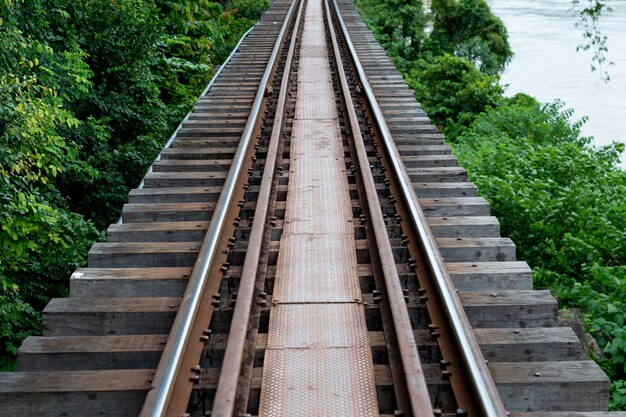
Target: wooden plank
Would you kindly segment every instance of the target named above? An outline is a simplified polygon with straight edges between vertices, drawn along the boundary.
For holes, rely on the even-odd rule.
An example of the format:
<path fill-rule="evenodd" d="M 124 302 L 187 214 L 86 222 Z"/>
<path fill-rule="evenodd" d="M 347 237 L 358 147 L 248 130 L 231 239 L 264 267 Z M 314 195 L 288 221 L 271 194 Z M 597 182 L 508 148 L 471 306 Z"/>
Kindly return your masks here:
<path fill-rule="evenodd" d="M 473 262 L 516 261 L 515 244 L 508 238 L 458 238 L 437 238 L 435 239 L 440 252 L 445 261 L 450 262 Z"/>
<path fill-rule="evenodd" d="M 168 335 L 122 335 L 120 336 L 78 336 L 30 337 L 25 340 L 20 349 L 18 360 L 18 371 L 35 371 L 155 368 Z M 581 349 L 579 340 L 570 328 L 557 327 L 557 328 L 501 329 L 476 329 L 475 333 L 484 356 L 488 360 L 494 362 L 505 360 L 510 361 L 559 361 L 580 359 Z M 421 347 L 420 352 L 429 355 L 427 359 L 433 362 L 440 360 L 436 343 L 426 330 L 415 330 L 414 335 L 416 341 Z M 214 334 L 204 347 L 212 353 L 212 367 L 220 367 L 227 341 L 227 334 Z M 368 332 L 371 347 L 375 357 L 378 350 L 384 355 L 386 344 L 384 333 L 379 331 Z M 262 333 L 258 335 L 255 357 L 263 358 L 266 345 L 267 334 Z"/>
<path fill-rule="evenodd" d="M 456 157 L 452 155 L 421 155 L 417 156 L 404 156 L 402 160 L 406 168 L 415 168 L 438 167 L 453 167 L 458 166 L 458 161 Z"/>
<path fill-rule="evenodd" d="M 192 271 L 191 267 L 173 268 L 81 268 L 76 270 L 70 278 L 70 297 L 160 297 L 181 296 L 187 284 L 188 279 Z"/>
<path fill-rule="evenodd" d="M 173 222 L 124 223 L 120 224 L 111 224 L 107 230 L 107 242 L 198 242 L 203 240 L 209 225 L 208 221 L 201 222 L 193 221 L 175 221 Z"/>
<path fill-rule="evenodd" d="M 195 138 L 181 138 L 176 140 L 172 144 L 172 148 L 207 148 L 212 147 L 221 149 L 223 148 L 230 147 L 235 149 L 239 146 L 240 138 L 201 138 L 203 139 Z"/>
<path fill-rule="evenodd" d="M 436 133 L 438 132 L 437 128 L 429 124 L 415 125 L 411 126 L 401 125 L 390 123 L 388 125 L 390 131 L 393 136 L 406 135 L 417 135 L 427 133 Z"/>
<path fill-rule="evenodd" d="M 501 397 L 508 411 L 586 411 L 601 410 L 605 408 L 608 401 L 609 387 L 609 380 L 595 362 L 589 361 L 574 361 L 570 362 L 491 363 L 489 367 Z"/>
<path fill-rule="evenodd" d="M 529 266 L 524 262 L 515 262 L 446 262 L 446 268 L 456 287 L 460 291 L 483 291 L 506 290 L 532 290 L 532 272 Z"/>
<path fill-rule="evenodd" d="M 490 363 L 489 367 L 497 387 L 504 400 L 507 410 L 514 412 L 533 410 L 545 411 L 560 410 L 580 411 L 598 409 L 606 406 L 608 394 L 608 379 L 595 363 L 590 361 L 573 361 L 567 362 L 503 363 Z M 449 384 L 441 375 L 441 371 L 437 364 L 423 364 L 424 375 L 430 388 L 434 391 L 448 389 Z M 392 386 L 391 372 L 388 365 L 373 365 L 377 386 Z M 205 369 L 201 375 L 200 389 L 215 389 L 219 373 L 212 369 Z M 263 371 L 254 367 L 251 387 L 259 390 Z M 542 377 L 535 377 L 538 372 Z"/>
<path fill-rule="evenodd" d="M 124 298 L 55 298 L 50 301 L 43 311 L 44 336 L 97 335 L 152 334 L 164 334 L 169 333 L 170 327 L 180 304 L 181 297 L 156 297 Z"/>
<path fill-rule="evenodd" d="M 75 417 L 90 416 L 113 417 L 135 417 L 143 404 L 153 374 L 152 370 L 122 370 L 106 371 L 60 372 L 50 373 L 26 372 L 0 373 L 0 416 L 25 416 L 52 417 L 60 416 Z"/>
<path fill-rule="evenodd" d="M 584 359 L 580 341 L 571 328 L 567 327 L 555 327 L 549 328 L 539 327 L 537 328 L 517 328 L 513 329 L 499 328 L 476 328 L 474 333 L 485 358 L 491 362 L 527 362 L 550 361 L 567 361 Z"/>
<path fill-rule="evenodd" d="M 557 302 L 548 290 L 516 291 L 507 291 L 503 290 L 491 293 L 479 292 L 467 292 L 459 293 L 466 314 L 470 320 L 472 326 L 478 328 L 496 328 L 511 327 L 515 328 L 540 327 L 556 327 L 558 322 L 557 318 L 558 306 Z"/>
<path fill-rule="evenodd" d="M 223 185 L 226 176 L 225 172 L 217 171 L 219 172 L 194 172 L 176 173 L 148 172 L 144 178 L 144 183 L 146 187 L 196 187 L 219 186 Z"/>
<path fill-rule="evenodd" d="M 420 199 L 425 198 L 435 199 L 436 198 L 449 198 L 472 197 L 476 197 L 477 193 L 477 189 L 474 183 L 463 181 L 465 182 L 423 182 L 417 183 L 413 182 L 412 184 L 417 195 Z"/>
<path fill-rule="evenodd" d="M 217 148 L 211 147 L 209 148 L 167 148 L 162 150 L 160 154 L 163 160 L 183 160 L 188 159 L 192 160 L 199 159 L 208 159 L 231 160 L 234 156 L 236 149 L 231 147 Z"/>
<path fill-rule="evenodd" d="M 134 189 L 130 191 L 128 199 L 130 204 L 143 204 L 176 203 L 180 204 L 189 203 L 199 203 L 216 202 L 219 198 L 222 188 L 221 186 L 212 186 L 210 187 L 182 187 L 160 188 L 150 188 Z"/>
<path fill-rule="evenodd" d="M 434 236 L 439 238 L 450 237 L 478 238 L 481 237 L 500 237 L 500 225 L 496 217 L 490 216 L 452 216 L 450 217 L 428 217 L 427 220 L 430 228 Z"/>
<path fill-rule="evenodd" d="M 410 135 L 396 135 L 394 138 L 395 143 L 398 145 L 405 145 L 409 144 L 422 145 L 444 145 L 444 139 L 443 134 L 439 133 L 420 133 L 422 134 Z M 419 103 L 418 106 L 419 109 Z"/>
<path fill-rule="evenodd" d="M 72 336 L 38 337 L 31 336 L 24 340 L 18 354 L 17 369 L 21 371 L 59 371 L 82 370 L 125 369 L 141 369 L 156 368 L 167 339 L 167 335 L 124 335 L 122 336 Z"/>
<path fill-rule="evenodd" d="M 228 137 L 241 137 L 243 132 L 243 128 L 235 127 L 230 128 L 208 127 L 182 127 L 177 133 L 177 139 L 187 138 L 204 137 L 217 137 L 221 138 Z"/>
<path fill-rule="evenodd" d="M 89 266 L 99 268 L 120 268 L 143 267 L 187 267 L 193 265 L 197 257 L 201 246 L 201 242 L 168 242 L 164 243 L 160 242 L 141 243 L 133 242 L 127 243 L 97 243 L 93 245 L 88 254 Z"/>
<path fill-rule="evenodd" d="M 209 221 L 217 204 L 216 202 L 205 202 L 203 203 L 170 203 L 140 204 L 128 203 L 124 205 L 122 212 L 122 219 L 124 223 L 155 222 L 196 222 Z"/>
<path fill-rule="evenodd" d="M 413 182 L 458 182 L 467 181 L 467 173 L 463 168 L 457 167 L 440 167 L 436 168 L 407 168 L 406 170 L 409 177 Z"/>
<path fill-rule="evenodd" d="M 556 327 L 558 323 L 557 316 L 557 303 L 548 290 L 541 291 L 501 291 L 492 294 L 481 292 L 468 292 L 458 293 L 471 326 L 477 328 L 513 328 Z M 415 323 L 424 323 L 425 305 L 419 301 L 418 296 L 412 293 L 407 304 L 410 316 Z M 378 306 L 374 303 L 373 294 L 363 294 L 363 301 L 367 302 L 366 312 L 374 315 L 378 313 Z"/>
<path fill-rule="evenodd" d="M 425 215 L 431 217 L 471 216 L 490 216 L 490 207 L 487 201 L 481 197 L 458 197 L 456 198 L 419 198 L 419 202 Z"/>
<path fill-rule="evenodd" d="M 401 156 L 403 161 L 407 158 L 413 156 L 436 155 L 447 155 L 451 154 L 451 150 L 449 146 L 445 145 L 398 145 L 397 148 Z"/>
<path fill-rule="evenodd" d="M 204 160 L 188 159 L 162 159 L 153 163 L 152 167 L 154 172 L 207 172 L 228 171 L 232 162 L 227 159 L 208 159 Z"/>

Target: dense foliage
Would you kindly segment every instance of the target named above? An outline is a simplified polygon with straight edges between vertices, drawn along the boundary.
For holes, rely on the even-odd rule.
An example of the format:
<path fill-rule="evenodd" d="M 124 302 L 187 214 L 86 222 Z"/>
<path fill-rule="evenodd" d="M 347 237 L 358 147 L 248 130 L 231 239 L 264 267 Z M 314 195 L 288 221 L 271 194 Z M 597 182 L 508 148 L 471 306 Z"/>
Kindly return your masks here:
<path fill-rule="evenodd" d="M 432 0 L 430 13 L 420 14 L 412 29 L 403 28 L 404 33 L 415 33 L 414 39 L 404 39 L 404 46 L 421 45 L 415 55 L 403 51 L 386 33 L 389 23 L 396 21 L 396 7 L 392 1 L 357 0 L 363 16 L 398 67 L 433 121 L 443 130 L 461 162 L 481 192 L 491 203 L 493 213 L 500 219 L 503 235 L 511 236 L 516 243 L 520 256 L 533 267 L 535 287 L 552 289 L 562 306 L 581 309 L 587 330 L 595 338 L 604 353 L 595 358 L 611 378 L 611 408 L 626 410 L 626 172 L 617 167 L 624 145 L 595 148 L 580 133 L 581 122 L 572 122 L 571 115 L 559 102 L 543 105 L 525 94 L 506 99 L 499 84 L 499 75 L 512 56 L 504 26 L 491 12 L 483 0 Z M 606 1 L 597 0 L 599 10 L 589 7 L 583 10 L 592 23 L 606 7 Z"/>
<path fill-rule="evenodd" d="M 570 112 L 561 110 L 561 104 L 541 105 L 525 95 L 502 101 L 498 107 L 489 109 L 478 117 L 471 126 L 456 138 L 455 150 L 483 195 L 489 199 L 494 213 L 500 219 L 503 232 L 511 237 L 518 246 L 520 258 L 525 260 L 533 267 L 535 287 L 549 287 L 564 306 L 581 308 L 587 329 L 603 349 L 605 356 L 597 359 L 614 381 L 615 390 L 626 377 L 626 171 L 616 168 L 624 146 L 620 144 L 597 149 L 590 146 L 579 135 L 578 126 L 569 121 Z M 614 398 L 614 403 L 624 405 L 623 398 Z"/>
<path fill-rule="evenodd" d="M 268 0 L 235 0 L 223 2 L 180 0 L 90 0 L 86 1 L 54 0 L 0 0 L 0 199 L 2 206 L 0 221 L 0 369 L 11 369 L 17 348 L 25 336 L 40 331 L 40 311 L 50 298 L 67 292 L 67 279 L 72 270 L 84 263 L 88 247 L 102 235 L 101 229 L 117 217 L 130 187 L 135 186 L 176 123 L 183 117 L 213 74 L 213 67 L 224 59 L 240 36 L 268 6 Z"/>

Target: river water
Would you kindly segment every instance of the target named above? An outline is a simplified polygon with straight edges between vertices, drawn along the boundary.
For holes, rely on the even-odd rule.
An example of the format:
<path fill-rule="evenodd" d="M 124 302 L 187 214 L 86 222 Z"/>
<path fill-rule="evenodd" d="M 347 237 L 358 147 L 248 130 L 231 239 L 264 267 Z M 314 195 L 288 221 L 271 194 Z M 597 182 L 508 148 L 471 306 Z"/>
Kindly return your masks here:
<path fill-rule="evenodd" d="M 594 137 L 594 144 L 604 145 L 613 141 L 626 142 L 626 31 L 624 27 L 626 20 L 626 1 L 609 2 L 614 11 L 601 17 L 600 31 L 608 36 L 608 60 L 614 62 L 613 66 L 604 66 L 610 77 L 610 81 L 604 82 L 599 71 L 592 72 L 590 68 L 592 52 L 575 51 L 582 39 L 582 29 L 575 27 L 576 19 L 568 10 L 571 6 L 571 0 L 487 0 L 493 12 L 503 20 L 509 33 L 509 41 L 515 55 L 502 78 L 502 84 L 508 84 L 507 95 L 523 92 L 533 96 L 542 102 L 550 102 L 558 98 L 575 111 L 575 120 L 587 115 L 589 119 L 583 128 L 583 135 Z M 622 167 L 626 167 L 626 155 L 622 155 Z"/>

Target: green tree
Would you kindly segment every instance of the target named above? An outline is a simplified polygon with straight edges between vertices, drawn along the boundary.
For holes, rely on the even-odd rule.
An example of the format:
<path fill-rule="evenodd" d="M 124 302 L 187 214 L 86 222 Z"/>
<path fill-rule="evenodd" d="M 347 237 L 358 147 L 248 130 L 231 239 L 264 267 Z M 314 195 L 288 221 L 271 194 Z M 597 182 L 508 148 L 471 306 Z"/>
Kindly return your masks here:
<path fill-rule="evenodd" d="M 89 170 L 77 161 L 78 145 L 68 137 L 67 132 L 77 129 L 81 123 L 73 114 L 64 108 L 64 101 L 70 95 L 79 96 L 88 92 L 90 73 L 79 50 L 73 50 L 58 54 L 50 47 L 24 35 L 16 24 L 16 4 L 2 0 L 0 15 L 0 200 L 2 207 L 0 215 L 0 332 L 3 342 L 0 348 L 0 369 L 11 368 L 17 348 L 24 337 L 40 330 L 39 313 L 49 298 L 65 293 L 67 275 L 84 261 L 87 248 L 99 235 L 94 226 L 80 216 L 69 211 L 64 199 L 54 186 L 56 178 L 65 170 L 72 166 L 76 169 Z M 59 89 L 65 89 L 69 93 L 61 94 Z"/>
<path fill-rule="evenodd" d="M 469 60 L 445 54 L 430 59 L 417 61 L 414 65 L 405 75 L 405 79 L 409 85 L 415 92 L 416 96 L 435 124 L 445 128 L 446 133 L 452 135 L 461 126 L 468 125 L 476 115 L 480 113 L 488 106 L 494 106 L 501 98 L 502 90 L 498 83 L 497 77 L 481 73 Z"/>
<path fill-rule="evenodd" d="M 357 5 L 364 13 L 364 18 L 373 28 L 378 40 L 394 59 L 413 60 L 417 58 L 422 51 L 424 41 L 426 37 L 424 30 L 426 23 L 422 1 L 418 0 L 403 1 L 397 0 L 386 0 L 382 1 L 370 0 L 358 0 Z"/>
<path fill-rule="evenodd" d="M 509 44 L 506 28 L 500 19 L 493 15 L 485 0 L 433 0 L 431 4 L 433 28 L 430 38 L 431 47 L 435 55 L 447 53 L 466 58 L 477 65 L 482 72 L 492 75 L 501 73 L 513 55 Z"/>

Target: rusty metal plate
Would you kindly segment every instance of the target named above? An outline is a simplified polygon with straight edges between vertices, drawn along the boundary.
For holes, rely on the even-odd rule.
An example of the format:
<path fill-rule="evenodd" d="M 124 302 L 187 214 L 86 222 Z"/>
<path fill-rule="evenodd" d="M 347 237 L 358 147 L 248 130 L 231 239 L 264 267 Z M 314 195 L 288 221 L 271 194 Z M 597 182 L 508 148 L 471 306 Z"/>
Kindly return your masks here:
<path fill-rule="evenodd" d="M 304 348 L 340 348 L 369 346 L 369 342 L 364 315 L 364 308 L 362 304 L 352 303 L 310 303 L 308 304 L 281 304 L 273 307 L 270 316 L 270 326 L 272 330 L 268 337 L 267 349 Z"/>
<path fill-rule="evenodd" d="M 318 28 L 306 30 L 305 31 L 304 35 L 307 35 L 303 39 L 301 45 L 303 47 L 310 47 L 314 46 L 326 49 L 325 38 L 326 34 L 324 30 L 322 25 L 318 25 L 320 26 L 319 30 Z"/>
<path fill-rule="evenodd" d="M 261 392 L 259 416 L 263 417 L 284 416 L 312 417 L 327 416 L 363 417 L 379 415 L 369 346 L 357 348 L 311 349 L 266 349 L 263 377 L 263 388 Z"/>
<path fill-rule="evenodd" d="M 327 58 L 328 54 L 328 51 L 326 47 L 314 46 L 302 46 L 300 49 L 300 60 L 307 58 L 313 57 L 318 58 Z"/>
<path fill-rule="evenodd" d="M 341 157 L 343 160 L 344 152 L 344 146 L 342 142 L 338 125 L 335 120 L 310 120 L 302 119 L 294 121 L 293 126 L 293 137 L 291 143 L 290 154 L 293 158 L 310 157 Z"/>
<path fill-rule="evenodd" d="M 303 58 L 301 62 L 302 67 L 299 69 L 297 78 L 298 82 L 326 82 L 331 81 L 330 68 L 327 59 L 322 57 L 317 58 L 315 57 L 310 57 L 306 58 Z"/>
<path fill-rule="evenodd" d="M 329 79 L 328 81 L 312 82 L 300 82 L 298 85 L 298 94 L 313 94 L 318 95 L 320 94 L 329 95 L 334 93 L 332 82 Z"/>
<path fill-rule="evenodd" d="M 343 234 L 353 234 L 354 229 L 351 203 L 345 171 L 344 161 L 327 158 L 312 160 L 304 158 L 292 160 L 292 170 L 300 175 L 293 177 L 288 186 L 288 193 L 292 195 L 293 199 L 288 199 L 286 207 L 284 229 L 285 234 L 303 233 L 308 234 L 324 234 L 328 233 Z"/>
<path fill-rule="evenodd" d="M 310 95 L 306 94 L 302 97 L 312 97 L 312 100 L 298 100 L 296 103 L 296 108 L 295 119 L 298 120 L 306 119 L 310 120 L 317 119 L 337 119 L 337 113 L 334 94 L 312 94 Z"/>
<path fill-rule="evenodd" d="M 262 383 L 259 413 L 261 417 L 280 416 L 379 416 L 373 367 L 364 309 L 362 304 L 355 245 L 352 206 L 346 172 L 346 163 L 326 47 L 321 5 L 321 1 L 310 1 L 307 5 L 298 73 L 298 89 L 290 152 L 290 169 L 284 225 L 277 262 Z"/>
<path fill-rule="evenodd" d="M 330 235 L 326 234 L 318 235 L 296 234 L 294 235 L 283 235 L 278 260 L 273 296 L 273 303 L 320 302 L 352 302 L 361 297 L 353 235 Z"/>

